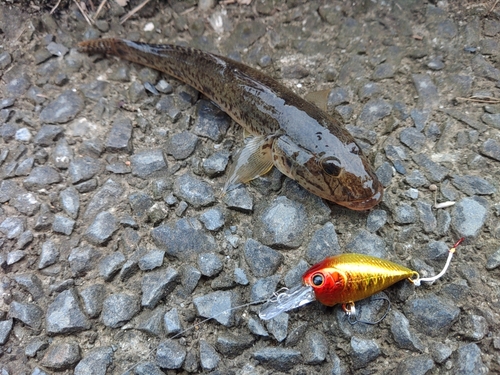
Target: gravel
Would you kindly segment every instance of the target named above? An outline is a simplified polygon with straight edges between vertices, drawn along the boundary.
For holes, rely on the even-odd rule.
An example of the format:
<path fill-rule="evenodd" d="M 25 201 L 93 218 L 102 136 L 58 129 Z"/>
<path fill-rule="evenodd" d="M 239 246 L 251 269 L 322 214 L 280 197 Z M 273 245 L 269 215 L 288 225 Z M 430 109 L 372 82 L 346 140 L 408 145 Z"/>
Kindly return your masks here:
<path fill-rule="evenodd" d="M 130 373 L 157 374 L 167 371 L 226 373 L 413 373 L 495 373 L 499 334 L 495 318 L 498 307 L 497 273 L 500 264 L 498 209 L 500 146 L 500 109 L 496 103 L 475 101 L 498 97 L 498 11 L 483 4 L 468 8 L 449 1 L 420 2 L 400 0 L 391 2 L 288 2 L 276 8 L 273 2 L 221 4 L 214 1 L 153 3 L 119 27 L 119 18 L 132 8 L 112 2 L 90 28 L 80 12 L 61 2 L 55 16 L 36 4 L 29 11 L 14 3 L 2 10 L 0 106 L 0 326 L 1 373 L 44 374 L 63 372 L 82 374 L 120 373 L 142 360 Z M 322 89 L 329 110 L 337 109 L 346 128 L 354 135 L 385 187 L 383 202 L 368 212 L 351 211 L 318 198 L 275 169 L 251 182 L 223 191 L 232 157 L 243 144 L 244 131 L 224 112 L 192 88 L 154 70 L 118 59 L 77 53 L 76 44 L 83 39 L 118 35 L 150 43 L 170 42 L 208 50 L 258 68 L 302 96 Z M 404 281 L 385 291 L 393 306 L 384 321 L 376 325 L 350 324 L 340 306 L 325 307 L 314 301 L 265 323 L 258 318 L 259 305 L 226 311 L 239 305 L 268 299 L 280 288 L 297 286 L 307 268 L 328 256 L 349 251 L 378 256 L 419 271 L 423 277 L 439 273 L 452 243 L 465 236 L 444 278 L 419 289 Z M 356 302 L 358 320 L 378 320 L 388 306 L 383 300 L 371 299 Z M 434 209 L 435 202 L 455 201 L 454 206 Z M 160 343 L 158 355 L 146 355 Z M 193 325 L 180 338 L 168 339 Z M 437 185 L 436 197 L 428 187 Z"/>

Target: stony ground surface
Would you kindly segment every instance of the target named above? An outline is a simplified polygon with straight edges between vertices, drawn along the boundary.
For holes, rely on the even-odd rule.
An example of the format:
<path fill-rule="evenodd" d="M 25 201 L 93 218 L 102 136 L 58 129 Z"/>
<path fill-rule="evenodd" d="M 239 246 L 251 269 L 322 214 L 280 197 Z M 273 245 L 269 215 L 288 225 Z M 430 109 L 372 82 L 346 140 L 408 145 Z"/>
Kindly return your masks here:
<path fill-rule="evenodd" d="M 118 20 L 127 10 L 111 2 L 91 27 L 74 5 L 61 7 L 51 16 L 46 10 L 4 2 L 0 6 L 0 200 L 1 288 L 0 311 L 1 374 L 119 374 L 138 363 L 130 373 L 309 374 L 480 374 L 500 372 L 499 292 L 500 64 L 500 5 L 489 12 L 492 2 L 424 2 L 415 0 L 330 2 L 293 0 L 288 2 L 252 1 L 251 5 L 213 4 L 209 1 L 153 2 L 122 26 Z M 242 145 L 242 130 L 202 96 L 184 84 L 146 68 L 115 59 L 81 55 L 74 50 L 77 41 L 104 36 L 118 36 L 147 42 L 184 44 L 227 55 L 263 70 L 300 94 L 329 88 L 329 108 L 335 108 L 371 159 L 386 188 L 383 202 L 370 212 L 352 212 L 316 198 L 276 171 L 222 197 L 221 192 L 231 154 Z M 417 288 L 404 281 L 383 293 L 392 301 L 392 309 L 382 323 L 349 325 L 340 307 L 327 308 L 315 302 L 265 323 L 258 318 L 258 305 L 228 312 L 229 307 L 266 298 L 279 287 L 296 285 L 307 267 L 329 255 L 344 252 L 360 252 L 389 259 L 428 275 L 438 273 L 450 247 L 459 237 L 466 237 L 445 277 L 433 285 Z M 360 319 L 376 320 L 387 306 L 381 299 L 359 303 Z M 437 186 L 437 202 L 454 201 L 455 205 L 436 209 L 431 183 Z M 167 338 L 194 324 L 194 328 L 172 341 Z M 223 311 L 212 321 L 199 325 L 203 319 Z"/>

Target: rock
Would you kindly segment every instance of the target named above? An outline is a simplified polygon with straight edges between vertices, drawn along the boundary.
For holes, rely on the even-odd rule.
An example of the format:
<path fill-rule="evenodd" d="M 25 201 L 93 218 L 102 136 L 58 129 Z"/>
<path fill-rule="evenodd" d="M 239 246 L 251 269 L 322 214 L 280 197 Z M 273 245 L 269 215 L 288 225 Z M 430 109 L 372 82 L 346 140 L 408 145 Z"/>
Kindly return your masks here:
<path fill-rule="evenodd" d="M 416 210 L 408 204 L 404 203 L 403 203 L 396 207 L 395 212 L 394 218 L 395 222 L 399 223 L 400 224 L 408 224 L 413 223 L 417 220 L 416 214 Z"/>
<path fill-rule="evenodd" d="M 88 221 L 88 220 L 92 219 L 100 212 L 108 210 L 115 207 L 117 203 L 121 200 L 124 192 L 123 186 L 111 179 L 108 179 L 96 193 L 92 196 L 91 200 L 87 203 L 87 208 L 82 218 Z"/>
<path fill-rule="evenodd" d="M 385 210 L 375 209 L 376 210 L 371 210 L 369 214 L 368 214 L 366 227 L 368 231 L 373 233 L 377 231 L 384 226 L 387 221 L 387 213 Z"/>
<path fill-rule="evenodd" d="M 425 147 L 426 139 L 424 135 L 414 128 L 405 128 L 400 134 L 400 139 L 402 143 L 409 147 L 412 151 L 417 152 L 422 152 Z"/>
<path fill-rule="evenodd" d="M 163 326 L 162 321 L 164 316 L 165 310 L 165 306 L 159 306 L 153 310 L 144 310 L 135 320 L 135 328 L 151 336 L 156 336 L 158 337 L 163 336 Z"/>
<path fill-rule="evenodd" d="M 9 320 L 0 321 L 0 345 L 4 345 L 7 341 L 12 330 L 14 323 L 13 324 L 13 319 L 7 319 Z"/>
<path fill-rule="evenodd" d="M 10 318 L 14 318 L 18 320 L 35 330 L 39 330 L 42 324 L 42 320 L 44 313 L 42 309 L 38 305 L 34 304 L 24 304 L 13 301 L 11 302 L 9 311 L 8 316 Z"/>
<path fill-rule="evenodd" d="M 157 305 L 160 300 L 172 292 L 172 291 L 176 285 L 178 279 L 178 275 L 177 271 L 170 267 L 165 270 L 160 270 L 148 273 L 142 278 L 142 298 L 141 305 L 152 310 Z"/>
<path fill-rule="evenodd" d="M 477 236 L 485 223 L 488 215 L 487 205 L 481 203 L 477 200 L 473 198 L 463 198 L 453 207 L 451 224 L 453 228 L 458 234 L 461 237 L 466 237 L 473 238 Z"/>
<path fill-rule="evenodd" d="M 445 361 L 450 357 L 452 353 L 452 349 L 448 346 L 444 344 L 438 342 L 434 342 L 431 348 L 431 354 L 433 359 L 436 363 L 441 364 Z"/>
<path fill-rule="evenodd" d="M 8 239 L 18 238 L 25 230 L 26 223 L 26 219 L 22 217 L 7 217 L 0 225 L 0 232 L 6 235 Z"/>
<path fill-rule="evenodd" d="M 208 138 L 216 142 L 221 142 L 226 133 L 231 121 L 228 115 L 215 106 L 210 102 L 206 100 L 199 100 L 196 106 L 196 115 L 195 122 L 193 126 L 193 133 L 200 136 Z"/>
<path fill-rule="evenodd" d="M 114 121 L 111 129 L 109 133 L 105 142 L 106 151 L 119 153 L 122 152 L 129 154 L 133 153 L 133 146 L 131 141 L 132 133 L 132 123 L 129 118 L 124 117 L 120 117 Z"/>
<path fill-rule="evenodd" d="M 228 332 L 229 333 L 222 333 L 219 335 L 217 337 L 216 347 L 221 354 L 227 357 L 232 358 L 240 354 L 244 350 L 253 345 L 254 339 L 251 335 L 245 334 L 240 334 L 236 335 Z"/>
<path fill-rule="evenodd" d="M 411 157 L 422 169 L 426 177 L 433 182 L 441 182 L 448 174 L 448 169 L 443 167 L 429 159 L 429 157 L 423 154 L 416 154 Z"/>
<path fill-rule="evenodd" d="M 295 266 L 288 272 L 287 273 L 284 278 L 284 283 L 287 288 L 292 288 L 302 283 L 302 276 L 309 267 L 308 263 L 301 259 L 296 266 Z"/>
<path fill-rule="evenodd" d="M 375 340 L 364 339 L 353 336 L 351 339 L 351 356 L 353 363 L 354 368 L 358 369 L 366 367 L 369 363 L 375 360 L 381 353 L 380 347 Z"/>
<path fill-rule="evenodd" d="M 156 249 L 149 252 L 147 254 L 140 258 L 138 264 L 140 269 L 144 271 L 149 271 L 162 266 L 164 258 L 165 252 L 166 251 Z"/>
<path fill-rule="evenodd" d="M 34 145 L 38 145 L 43 147 L 52 146 L 58 137 L 64 132 L 64 127 L 57 125 L 43 125 L 37 133 L 34 139 Z"/>
<path fill-rule="evenodd" d="M 88 180 L 95 176 L 102 168 L 100 161 L 88 156 L 84 156 L 86 157 L 77 158 L 72 161 L 69 165 L 68 171 L 72 183 L 75 184 Z"/>
<path fill-rule="evenodd" d="M 204 318 L 213 318 L 221 324 L 228 327 L 232 326 L 234 322 L 234 310 L 231 310 L 233 306 L 233 293 L 230 291 L 217 291 L 193 299 L 193 303 L 197 314 L 198 315 Z"/>
<path fill-rule="evenodd" d="M 69 218 L 60 215 L 56 215 L 53 222 L 52 226 L 52 230 L 57 233 L 61 233 L 69 236 L 73 231 L 74 225 L 75 225 L 75 221 Z"/>
<path fill-rule="evenodd" d="M 177 335 L 180 331 L 181 333 L 182 328 L 179 316 L 176 308 L 174 308 L 169 311 L 165 313 L 163 317 L 163 321 L 165 329 L 167 335 Z"/>
<path fill-rule="evenodd" d="M 25 351 L 25 355 L 30 358 L 35 357 L 38 353 L 39 352 L 45 350 L 49 346 L 48 342 L 46 338 L 39 337 L 35 337 L 34 339 L 29 342 L 26 346 Z"/>
<path fill-rule="evenodd" d="M 198 137 L 190 132 L 185 131 L 180 133 L 176 134 L 169 138 L 166 145 L 166 150 L 167 154 L 172 155 L 175 159 L 179 160 L 183 160 L 189 157 L 194 151 L 198 143 Z"/>
<path fill-rule="evenodd" d="M 199 354 L 201 366 L 204 371 L 211 371 L 216 369 L 221 359 L 215 349 L 204 340 L 200 340 L 199 345 Z"/>
<path fill-rule="evenodd" d="M 200 221 L 204 224 L 205 228 L 212 231 L 216 231 L 220 229 L 224 226 L 225 220 L 224 214 L 222 210 L 218 208 L 212 208 L 200 215 Z"/>
<path fill-rule="evenodd" d="M 264 302 L 265 301 L 272 296 L 276 289 L 277 285 L 279 281 L 279 275 L 273 275 L 268 277 L 259 279 L 253 284 L 251 291 L 251 301 L 253 302 L 260 301 Z"/>
<path fill-rule="evenodd" d="M 266 337 L 270 336 L 264 327 L 259 320 L 250 317 L 248 321 L 248 327 L 251 332 L 255 335 Z"/>
<path fill-rule="evenodd" d="M 65 138 L 62 138 L 58 140 L 51 156 L 54 164 L 57 168 L 61 169 L 65 169 L 69 168 L 69 166 L 73 159 L 73 150 L 69 146 Z"/>
<path fill-rule="evenodd" d="M 61 177 L 59 173 L 53 168 L 49 166 L 39 166 L 32 169 L 30 174 L 23 182 L 24 187 L 29 190 L 33 190 L 48 189 L 50 185 L 61 182 Z"/>
<path fill-rule="evenodd" d="M 70 218 L 75 219 L 78 217 L 78 213 L 80 206 L 80 202 L 79 195 L 77 191 L 74 187 L 70 186 L 60 192 L 60 198 L 61 206 L 65 212 Z"/>
<path fill-rule="evenodd" d="M 187 265 L 183 267 L 181 278 L 181 283 L 185 289 L 187 293 L 191 293 L 195 289 L 198 282 L 201 277 L 201 272 L 194 267 L 190 265 Z"/>
<path fill-rule="evenodd" d="M 266 322 L 266 327 L 268 330 L 274 337 L 278 342 L 282 342 L 286 338 L 288 329 L 289 314 L 283 313 L 267 321 Z"/>
<path fill-rule="evenodd" d="M 289 371 L 297 364 L 301 361 L 301 352 L 293 349 L 281 348 L 277 348 L 265 347 L 254 352 L 252 356 L 256 360 L 264 366 L 279 371 Z"/>
<path fill-rule="evenodd" d="M 104 325 L 111 328 L 117 328 L 122 326 L 132 318 L 139 310 L 139 301 L 137 297 L 122 293 L 109 295 L 104 301 L 101 316 Z"/>
<path fill-rule="evenodd" d="M 222 150 L 212 154 L 212 155 L 205 159 L 202 165 L 204 172 L 210 177 L 215 177 L 223 173 L 227 166 L 229 159 L 230 153 L 226 150 Z"/>
<path fill-rule="evenodd" d="M 97 245 L 102 245 L 109 241 L 114 233 L 118 228 L 118 224 L 116 219 L 113 214 L 107 211 L 103 211 L 98 214 L 90 225 L 87 229 L 84 235 L 87 240 L 92 244 Z"/>
<path fill-rule="evenodd" d="M 177 179 L 174 184 L 174 192 L 179 198 L 184 200 L 196 208 L 209 205 L 215 202 L 215 198 L 213 188 L 207 183 L 198 179 L 188 172 Z"/>
<path fill-rule="evenodd" d="M 364 128 L 373 129 L 377 124 L 380 120 L 390 115 L 392 111 L 392 105 L 388 102 L 382 99 L 375 98 L 369 100 L 364 106 L 361 112 L 357 121 L 357 125 Z"/>
<path fill-rule="evenodd" d="M 53 101 L 48 104 L 40 113 L 40 121 L 43 123 L 65 123 L 73 120 L 84 107 L 84 102 L 80 95 L 71 90 L 67 90 L 60 95 Z"/>
<path fill-rule="evenodd" d="M 316 231 L 313 235 L 307 249 L 306 254 L 306 258 L 307 262 L 314 264 L 319 262 L 327 257 L 335 255 L 340 253 L 340 247 L 334 225 L 331 222 L 327 222 L 324 226 Z"/>
<path fill-rule="evenodd" d="M 130 157 L 133 175 L 143 179 L 149 178 L 155 175 L 160 174 L 166 172 L 167 168 L 167 163 L 164 157 L 161 149 L 154 149 L 150 150 L 147 150 L 136 153 Z"/>
<path fill-rule="evenodd" d="M 10 201 L 11 205 L 17 209 L 19 213 L 24 214 L 28 216 L 33 216 L 38 210 L 40 206 L 40 202 L 37 200 L 36 195 L 30 192 L 31 193 L 27 193 L 19 194 L 14 197 Z"/>
<path fill-rule="evenodd" d="M 361 229 L 354 235 L 352 241 L 348 243 L 345 247 L 346 248 L 345 252 L 352 252 L 375 256 L 381 258 L 386 258 L 386 246 L 384 240 L 380 237 L 363 229 Z"/>
<path fill-rule="evenodd" d="M 403 349 L 419 352 L 423 352 L 425 347 L 419 337 L 410 330 L 409 321 L 403 314 L 396 310 L 391 310 L 391 316 L 392 320 L 391 323 L 391 330 L 393 337 L 396 342 L 397 346 Z"/>
<path fill-rule="evenodd" d="M 435 367 L 432 359 L 428 354 L 424 354 L 413 357 L 405 358 L 399 363 L 396 371 L 401 374 L 424 375 L 426 374 Z"/>
<path fill-rule="evenodd" d="M 208 277 L 212 277 L 216 275 L 222 271 L 223 267 L 223 263 L 217 255 L 213 253 L 203 253 L 198 255 L 197 264 L 200 271 L 202 275 Z"/>
<path fill-rule="evenodd" d="M 244 285 L 248 285 L 248 279 L 243 269 L 239 268 L 235 268 L 234 273 L 234 280 L 237 284 Z"/>
<path fill-rule="evenodd" d="M 251 212 L 253 209 L 253 198 L 248 191 L 245 186 L 240 186 L 226 192 L 224 195 L 223 200 L 227 207 L 233 209 L 244 212 Z"/>
<path fill-rule="evenodd" d="M 486 374 L 488 371 L 481 358 L 481 351 L 477 344 L 473 343 L 469 343 L 462 346 L 457 349 L 455 355 L 456 361 L 456 365 L 454 368 L 454 373 L 458 375 L 479 374 Z"/>
<path fill-rule="evenodd" d="M 34 274 L 18 274 L 13 277 L 17 284 L 18 284 L 24 289 L 30 293 L 34 300 L 38 300 L 45 296 L 41 280 Z"/>
<path fill-rule="evenodd" d="M 99 275 L 103 277 L 105 281 L 111 281 L 116 274 L 122 267 L 126 260 L 125 256 L 120 252 L 114 252 L 109 255 L 103 258 L 99 263 Z"/>
<path fill-rule="evenodd" d="M 480 152 L 482 154 L 497 161 L 500 161 L 500 143 L 496 141 L 493 139 L 489 138 L 481 145 Z"/>
<path fill-rule="evenodd" d="M 84 311 L 90 318 L 94 318 L 98 317 L 102 310 L 104 300 L 106 292 L 105 286 L 101 284 L 93 284 L 86 288 L 81 291 L 80 294 Z"/>
<path fill-rule="evenodd" d="M 57 295 L 53 302 L 48 306 L 46 318 L 46 326 L 47 332 L 57 334 L 74 332 L 78 332 L 89 329 L 91 327 L 90 323 L 84 314 L 79 304 L 77 294 L 72 290 L 66 290 Z"/>
<path fill-rule="evenodd" d="M 275 274 L 278 268 L 284 262 L 284 257 L 278 252 L 250 238 L 245 242 L 244 251 L 245 259 L 253 275 L 257 277 L 265 277 Z"/>
<path fill-rule="evenodd" d="M 427 233 L 432 232 L 436 229 L 437 225 L 437 221 L 432 210 L 432 206 L 428 203 L 423 201 L 418 201 L 414 203 L 416 204 L 419 215 L 420 221 L 422 223 L 424 231 Z"/>
<path fill-rule="evenodd" d="M 71 368 L 74 365 L 81 359 L 80 348 L 78 344 L 70 342 L 66 343 L 65 342 L 61 343 L 54 343 L 49 347 L 42 360 L 41 359 L 41 364 L 46 367 L 57 370 L 63 370 Z"/>
<path fill-rule="evenodd" d="M 184 260 L 194 259 L 197 254 L 204 252 L 214 252 L 217 248 L 214 237 L 204 232 L 199 221 L 193 218 L 188 219 L 181 219 L 170 225 L 162 225 L 151 230 L 151 235 L 156 246 L 165 250 L 168 255 Z"/>
<path fill-rule="evenodd" d="M 187 354 L 185 348 L 176 341 L 168 340 L 163 342 L 158 345 L 156 357 L 156 361 L 161 368 L 172 369 L 179 369 L 182 365 L 185 359 Z"/>
<path fill-rule="evenodd" d="M 488 257 L 486 265 L 486 269 L 490 271 L 495 269 L 500 266 L 500 248 Z"/>
<path fill-rule="evenodd" d="M 99 258 L 100 254 L 91 246 L 81 246 L 72 249 L 70 254 L 68 260 L 70 264 L 70 268 L 74 276 L 84 276 L 88 272 L 97 268 L 96 267 L 95 261 Z"/>
<path fill-rule="evenodd" d="M 113 349 L 110 345 L 105 347 L 100 347 L 92 350 L 88 352 L 86 356 L 79 362 L 74 371 L 74 375 L 105 375 L 108 368 L 113 362 Z"/>
<path fill-rule="evenodd" d="M 412 77 L 418 96 L 418 106 L 423 109 L 429 109 L 436 108 L 439 102 L 439 96 L 437 88 L 432 81 L 431 77 L 426 74 L 413 74 Z"/>
<path fill-rule="evenodd" d="M 256 236 L 264 245 L 273 246 L 288 248 L 296 248 L 302 243 L 305 230 L 307 226 L 307 217 L 304 206 L 283 196 L 280 196 L 272 201 L 264 210 L 258 219 L 255 231 Z"/>
<path fill-rule="evenodd" d="M 302 355 L 305 363 L 309 365 L 315 365 L 320 364 L 325 360 L 328 353 L 328 345 L 327 340 L 324 335 L 320 332 L 312 330 L 306 333 L 304 340 L 302 344 L 301 349 Z"/>
<path fill-rule="evenodd" d="M 483 178 L 481 177 L 469 175 L 467 176 L 462 176 L 454 175 L 452 181 L 453 185 L 458 189 L 468 195 L 490 195 L 496 192 L 496 188 Z"/>
<path fill-rule="evenodd" d="M 446 301 L 433 294 L 430 294 L 424 298 L 410 298 L 405 304 L 405 313 L 409 318 L 411 325 L 424 334 L 434 337 L 444 334 L 449 330 L 451 326 L 456 320 L 460 313 L 460 309 Z"/>

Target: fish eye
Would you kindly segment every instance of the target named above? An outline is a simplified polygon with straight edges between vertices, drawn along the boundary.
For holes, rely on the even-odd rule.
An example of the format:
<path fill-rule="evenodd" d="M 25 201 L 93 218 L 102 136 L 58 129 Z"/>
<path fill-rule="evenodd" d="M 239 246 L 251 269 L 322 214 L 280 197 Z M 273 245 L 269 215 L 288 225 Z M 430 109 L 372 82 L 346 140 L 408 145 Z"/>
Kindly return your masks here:
<path fill-rule="evenodd" d="M 323 170 L 329 175 L 333 176 L 337 176 L 340 174 L 342 167 L 340 160 L 335 157 L 330 156 L 321 160 L 321 165 Z"/>
<path fill-rule="evenodd" d="M 324 278 L 322 274 L 314 274 L 312 278 L 312 283 L 316 286 L 318 287 L 322 285 L 324 281 Z"/>

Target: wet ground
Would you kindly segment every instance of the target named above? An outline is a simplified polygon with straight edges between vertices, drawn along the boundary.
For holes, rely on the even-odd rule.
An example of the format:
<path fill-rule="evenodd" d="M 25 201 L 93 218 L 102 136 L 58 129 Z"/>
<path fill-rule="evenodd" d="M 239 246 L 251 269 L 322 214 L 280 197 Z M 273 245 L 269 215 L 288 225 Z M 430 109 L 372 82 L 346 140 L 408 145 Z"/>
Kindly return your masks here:
<path fill-rule="evenodd" d="M 119 18 L 129 11 L 111 2 L 91 27 L 76 6 L 62 6 L 51 16 L 46 9 L 3 2 L 0 6 L 0 177 L 0 263 L 1 267 L 0 342 L 2 374 L 118 374 L 139 363 L 130 373 L 308 374 L 480 374 L 500 372 L 499 294 L 500 60 L 500 7 L 491 2 L 362 1 L 297 2 L 257 1 L 249 5 L 184 2 L 153 2 L 122 25 Z M 146 42 L 183 44 L 226 55 L 263 70 L 301 95 L 329 88 L 329 109 L 336 109 L 369 157 L 386 189 L 383 202 L 369 212 L 354 212 L 319 199 L 275 171 L 227 195 L 221 194 L 230 157 L 243 143 L 242 130 L 201 95 L 184 84 L 146 68 L 111 57 L 79 55 L 74 46 L 83 39 L 116 36 Z M 465 237 L 445 277 L 432 285 L 417 288 L 403 281 L 382 294 L 393 303 L 387 317 L 376 325 L 350 324 L 340 307 L 327 308 L 315 302 L 266 322 L 258 318 L 259 305 L 228 312 L 230 307 L 267 298 L 278 288 L 298 284 L 302 273 L 311 265 L 329 255 L 353 251 L 389 259 L 428 276 L 439 272 L 453 243 L 460 237 Z M 385 312 L 387 302 L 377 299 L 358 303 L 359 318 L 374 322 Z M 192 329 L 171 341 L 166 339 L 193 325 Z M 199 324 L 204 318 L 226 311 L 210 322 Z"/>

